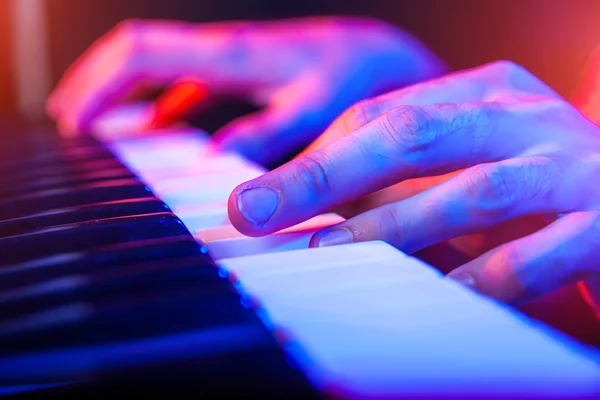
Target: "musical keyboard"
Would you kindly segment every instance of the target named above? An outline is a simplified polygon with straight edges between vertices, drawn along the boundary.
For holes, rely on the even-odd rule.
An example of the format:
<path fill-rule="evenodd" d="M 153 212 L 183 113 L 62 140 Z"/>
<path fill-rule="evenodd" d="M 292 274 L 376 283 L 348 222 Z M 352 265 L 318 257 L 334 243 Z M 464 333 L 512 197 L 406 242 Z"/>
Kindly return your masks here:
<path fill-rule="evenodd" d="M 0 153 L 0 394 L 56 396 L 93 394 L 146 393 L 167 388 L 178 395 L 206 396 L 210 388 L 224 396 L 274 398 L 593 398 L 600 395 L 600 358 L 596 352 L 508 308 L 450 282 L 437 270 L 381 241 L 308 249 L 309 238 L 319 229 L 343 220 L 336 214 L 324 214 L 267 237 L 249 239 L 229 225 L 226 200 L 235 186 L 266 171 L 234 154 L 216 154 L 207 149 L 207 134 L 187 128 L 138 137 L 62 137 L 15 131 Z"/>

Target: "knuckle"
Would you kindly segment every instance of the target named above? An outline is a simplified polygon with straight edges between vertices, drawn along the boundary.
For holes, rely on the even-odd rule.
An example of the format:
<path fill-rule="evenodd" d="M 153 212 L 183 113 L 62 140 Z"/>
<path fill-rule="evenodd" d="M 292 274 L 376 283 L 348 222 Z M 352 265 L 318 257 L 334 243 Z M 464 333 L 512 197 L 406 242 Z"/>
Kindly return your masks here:
<path fill-rule="evenodd" d="M 436 126 L 435 121 L 432 115 L 422 108 L 410 107 L 397 107 L 384 114 L 381 125 L 380 130 L 383 140 L 398 148 L 402 154 L 409 153 L 417 153 L 429 150 L 436 142 L 440 133 Z"/>
<path fill-rule="evenodd" d="M 138 19 L 127 19 L 118 23 L 115 28 L 115 32 L 117 36 L 124 38 L 134 38 L 138 37 L 145 28 L 146 23 L 142 20 Z"/>
<path fill-rule="evenodd" d="M 513 271 L 517 273 L 521 281 L 525 281 L 524 277 L 526 264 L 525 263 L 521 253 L 519 251 L 515 246 L 506 246 L 498 252 L 496 261 L 498 266 L 504 266 L 504 268 L 509 268 Z"/>
<path fill-rule="evenodd" d="M 487 69 L 495 75 L 501 77 L 505 79 L 510 79 L 515 76 L 519 76 L 530 75 L 530 74 L 525 68 L 518 64 L 512 61 L 508 60 L 500 60 L 486 64 L 485 68 Z"/>
<path fill-rule="evenodd" d="M 319 150 L 318 150 L 298 158 L 298 167 L 297 171 L 299 178 L 309 190 L 315 194 L 324 194 L 331 193 L 332 189 L 329 177 L 326 159 Z"/>
<path fill-rule="evenodd" d="M 505 60 L 492 62 L 483 67 L 489 83 L 493 86 L 497 86 L 503 89 L 507 87 L 512 89 L 529 93 L 536 93 L 553 97 L 553 91 L 540 81 L 524 67 L 514 62 Z"/>
<path fill-rule="evenodd" d="M 562 167 L 546 157 L 537 157 L 526 160 L 519 160 L 515 162 L 496 164 L 481 164 L 470 168 L 466 176 L 467 191 L 472 195 L 471 199 L 476 205 L 476 209 L 485 216 L 493 218 L 504 218 L 506 211 L 519 213 L 524 212 L 528 209 L 552 209 L 557 206 L 553 193 L 556 187 L 560 186 L 562 181 Z"/>
<path fill-rule="evenodd" d="M 517 178 L 514 169 L 484 164 L 481 164 L 470 168 L 466 181 L 467 189 L 473 196 L 473 200 L 479 205 L 477 208 L 485 213 L 492 213 L 505 210 L 515 205 L 517 198 L 516 190 L 514 190 L 514 183 Z"/>
<path fill-rule="evenodd" d="M 379 115 L 379 105 L 377 100 L 373 99 L 369 99 L 367 100 L 363 100 L 354 104 L 344 112 L 342 119 L 344 126 L 347 132 L 355 130 L 365 125 Z"/>
<path fill-rule="evenodd" d="M 149 42 L 148 35 L 148 23 L 139 19 L 128 19 L 118 24 L 116 28 L 116 45 L 113 50 L 115 54 L 120 54 L 121 59 L 123 66 L 123 70 L 129 71 L 129 74 L 135 74 L 142 78 L 148 62 L 147 57 L 151 51 L 152 46 Z"/>
<path fill-rule="evenodd" d="M 394 205 L 389 205 L 387 206 L 381 207 L 380 212 L 381 212 L 380 217 L 382 233 L 382 237 L 386 238 L 386 239 L 391 241 L 392 244 L 397 245 L 404 239 L 404 235 L 401 233 L 404 229 L 403 223 L 398 210 Z"/>

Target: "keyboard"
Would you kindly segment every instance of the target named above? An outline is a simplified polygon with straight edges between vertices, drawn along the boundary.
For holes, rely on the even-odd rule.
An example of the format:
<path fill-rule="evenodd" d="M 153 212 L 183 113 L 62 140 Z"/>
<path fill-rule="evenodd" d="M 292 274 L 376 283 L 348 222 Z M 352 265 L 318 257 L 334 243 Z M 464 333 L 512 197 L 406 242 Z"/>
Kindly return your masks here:
<path fill-rule="evenodd" d="M 12 132 L 0 149 L 0 395 L 62 397 L 69 395 L 148 393 L 165 389 L 179 397 L 205 397 L 215 388 L 220 397 L 251 398 L 446 399 L 481 398 L 600 398 L 600 358 L 596 350 L 585 346 L 509 308 L 448 281 L 437 269 L 380 241 L 308 249 L 309 237 L 319 229 L 344 219 L 330 212 L 264 238 L 250 238 L 238 233 L 228 221 L 226 201 L 235 185 L 263 174 L 266 170 L 234 154 L 215 154 L 207 149 L 208 136 L 201 131 L 185 128 L 160 131 L 141 137 L 91 136 L 68 138 L 36 130 Z"/>

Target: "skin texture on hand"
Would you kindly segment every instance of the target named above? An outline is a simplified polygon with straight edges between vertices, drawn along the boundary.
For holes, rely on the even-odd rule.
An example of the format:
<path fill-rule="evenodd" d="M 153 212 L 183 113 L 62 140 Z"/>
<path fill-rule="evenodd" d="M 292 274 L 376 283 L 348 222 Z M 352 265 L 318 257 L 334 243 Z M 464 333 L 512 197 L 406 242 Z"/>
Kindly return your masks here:
<path fill-rule="evenodd" d="M 357 101 L 399 87 L 441 75 L 445 70 L 443 63 L 410 35 L 380 21 L 354 18 L 314 17 L 267 22 L 253 21 L 194 24 L 166 21 L 126 21 L 99 39 L 67 70 L 47 102 L 47 111 L 65 134 L 87 133 L 93 120 L 112 106 L 124 101 L 143 89 L 168 86 L 182 77 L 190 77 L 206 85 L 210 93 L 242 97 L 264 108 L 259 112 L 234 120 L 215 134 L 215 147 L 220 150 L 237 151 L 252 161 L 268 164 L 290 152 L 300 150 L 313 140 L 346 108 Z"/>
<path fill-rule="evenodd" d="M 489 296 L 511 304 L 520 304 L 567 284 L 598 276 L 600 189 L 592 184 L 600 175 L 600 128 L 529 72 L 511 62 L 497 62 L 396 91 L 358 103 L 336 120 L 310 151 L 275 170 L 237 187 L 229 198 L 229 214 L 233 225 L 245 235 L 258 236 L 272 233 L 400 182 L 449 174 L 454 175 L 402 200 L 377 207 L 315 234 L 310 246 L 323 246 L 379 239 L 386 241 L 409 253 L 458 237 L 478 233 L 519 218 L 542 217 L 549 221 L 548 225 L 532 233 L 500 245 L 453 271 L 451 277 Z M 351 123 L 356 125 L 349 132 L 339 128 Z"/>
<path fill-rule="evenodd" d="M 586 116 L 597 124 L 600 124 L 600 45 L 598 45 L 589 60 L 583 72 L 579 83 L 573 94 L 572 99 L 573 104 L 585 114 Z M 594 306 L 600 319 L 600 277 L 593 277 L 580 284 L 581 291 L 588 302 Z"/>

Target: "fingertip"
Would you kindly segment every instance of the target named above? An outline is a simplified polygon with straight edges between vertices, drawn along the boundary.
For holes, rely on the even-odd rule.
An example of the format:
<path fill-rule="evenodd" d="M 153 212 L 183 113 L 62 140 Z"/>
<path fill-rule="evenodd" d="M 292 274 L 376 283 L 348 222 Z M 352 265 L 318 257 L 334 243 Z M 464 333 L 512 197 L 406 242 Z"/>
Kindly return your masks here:
<path fill-rule="evenodd" d="M 237 187 L 231 194 L 228 200 L 228 213 L 230 221 L 235 228 L 242 233 L 248 236 L 262 236 L 270 232 L 267 226 L 279 207 L 279 201 L 280 193 L 275 189 L 268 186 L 261 186 L 244 184 Z"/>
<path fill-rule="evenodd" d="M 477 290 L 477 283 L 475 278 L 473 274 L 461 268 L 458 268 L 448 273 L 447 278 L 455 282 L 456 282 L 465 287 L 472 290 Z"/>
<path fill-rule="evenodd" d="M 352 243 L 355 241 L 353 233 L 348 229 L 343 227 L 337 226 L 329 227 L 316 233 L 310 240 L 309 247 L 328 247 L 337 245 L 348 244 Z"/>

